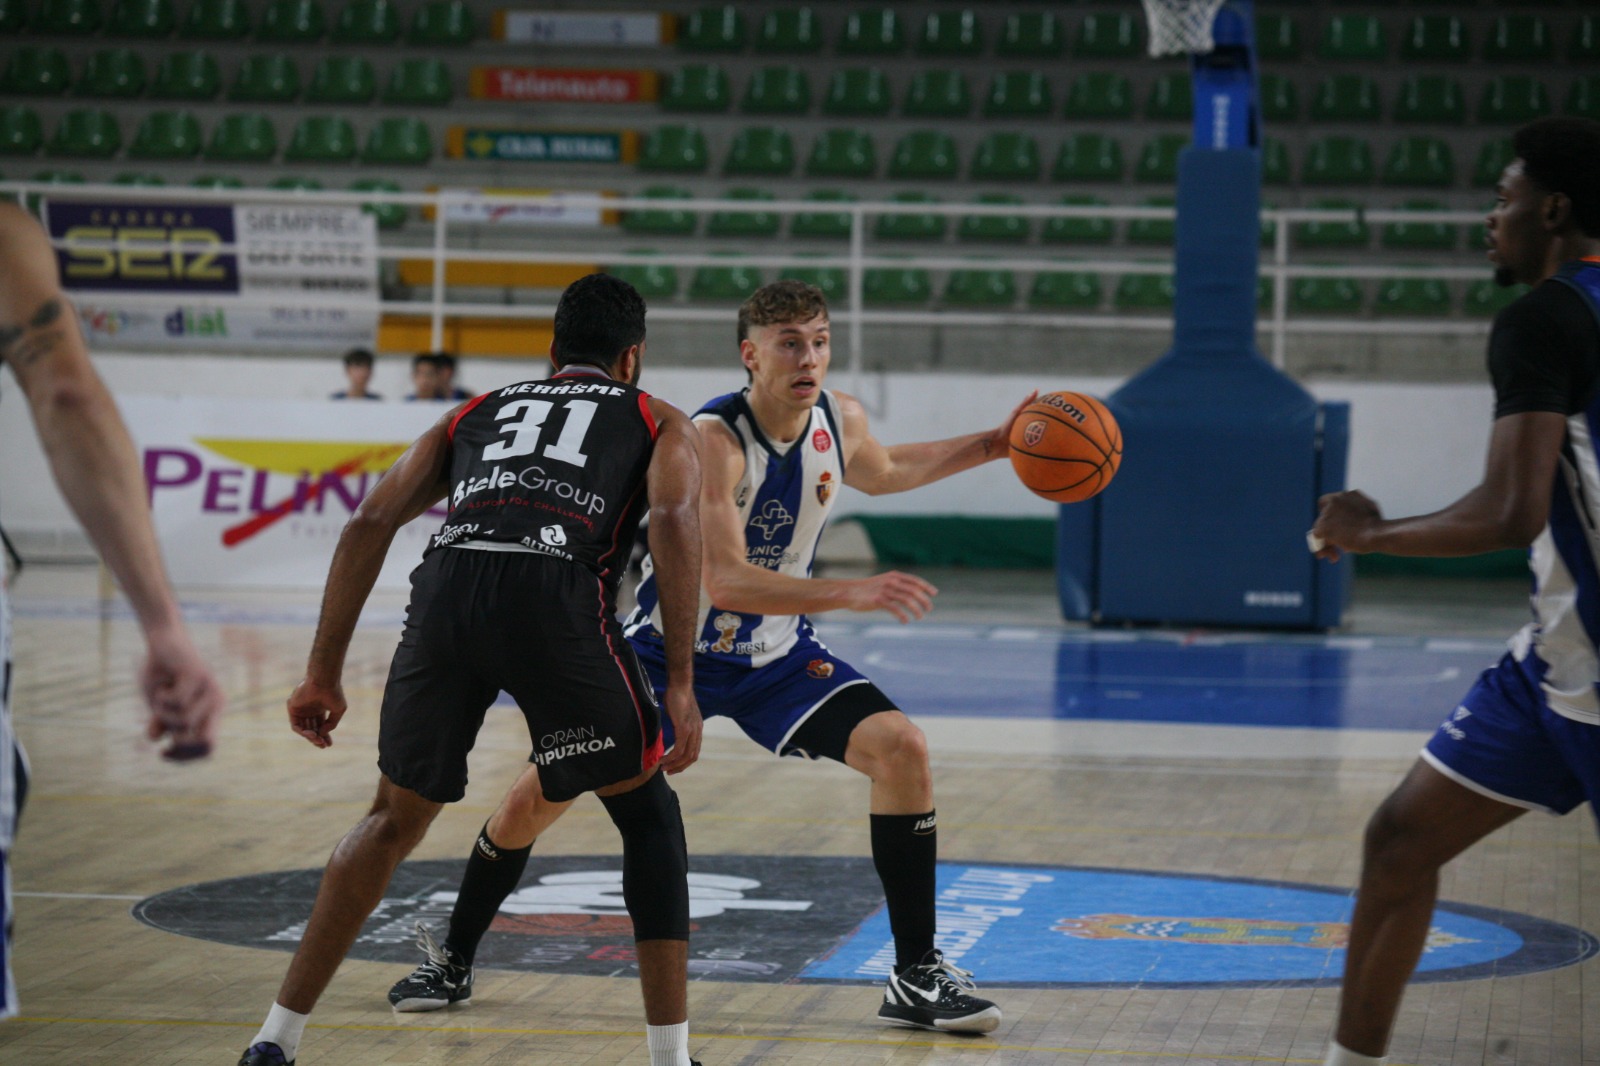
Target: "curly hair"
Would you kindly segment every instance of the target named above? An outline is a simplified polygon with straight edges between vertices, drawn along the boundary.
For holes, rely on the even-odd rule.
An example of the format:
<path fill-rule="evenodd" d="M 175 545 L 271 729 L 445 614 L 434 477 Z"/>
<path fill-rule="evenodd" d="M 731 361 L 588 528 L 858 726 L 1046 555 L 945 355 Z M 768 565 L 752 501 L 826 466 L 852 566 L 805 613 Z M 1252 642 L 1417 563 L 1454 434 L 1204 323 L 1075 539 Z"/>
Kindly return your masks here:
<path fill-rule="evenodd" d="M 1600 121 L 1562 117 L 1535 121 L 1517 129 L 1513 143 L 1516 156 L 1522 160 L 1525 177 L 1547 192 L 1564 194 L 1571 200 L 1573 219 L 1585 235 L 1600 238 Z"/>
<path fill-rule="evenodd" d="M 738 313 L 737 338 L 741 343 L 747 339 L 751 328 L 780 324 L 795 324 L 808 322 L 819 316 L 828 317 L 828 308 L 824 294 L 816 286 L 794 279 L 784 279 L 766 285 L 756 290 L 741 306 Z"/>
<path fill-rule="evenodd" d="M 639 293 L 627 281 L 602 273 L 596 273 L 580 278 L 569 285 L 559 300 L 554 317 L 552 353 L 558 366 L 564 367 L 575 361 L 611 367 L 622 353 L 645 339 L 646 304 Z"/>

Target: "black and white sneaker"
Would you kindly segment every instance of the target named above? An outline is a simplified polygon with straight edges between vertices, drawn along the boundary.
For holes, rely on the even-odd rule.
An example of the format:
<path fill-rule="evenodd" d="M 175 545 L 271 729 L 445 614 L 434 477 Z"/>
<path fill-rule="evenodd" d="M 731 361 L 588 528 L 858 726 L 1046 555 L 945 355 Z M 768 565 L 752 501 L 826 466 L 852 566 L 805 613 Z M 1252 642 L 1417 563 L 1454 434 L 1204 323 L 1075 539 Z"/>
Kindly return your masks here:
<path fill-rule="evenodd" d="M 473 974 L 470 966 L 462 965 L 454 953 L 438 944 L 427 927 L 419 922 L 416 926 L 419 948 L 425 953 L 426 961 L 405 978 L 395 984 L 389 992 L 388 997 L 393 1009 L 399 1012 L 426 1012 L 444 1008 L 452 1004 L 469 1000 L 472 992 Z"/>
<path fill-rule="evenodd" d="M 253 1045 L 244 1052 L 236 1066 L 294 1066 L 294 1060 L 287 1060 L 279 1044 L 268 1042 L 261 1042 Z"/>
<path fill-rule="evenodd" d="M 888 978 L 884 999 L 878 1013 L 879 1018 L 893 1025 L 942 1031 L 969 1033 L 986 1033 L 996 1029 L 1002 1013 L 994 1003 L 967 993 L 976 989 L 971 973 L 956 967 L 946 961 L 940 951 L 933 949 L 924 957 L 922 962 Z"/>

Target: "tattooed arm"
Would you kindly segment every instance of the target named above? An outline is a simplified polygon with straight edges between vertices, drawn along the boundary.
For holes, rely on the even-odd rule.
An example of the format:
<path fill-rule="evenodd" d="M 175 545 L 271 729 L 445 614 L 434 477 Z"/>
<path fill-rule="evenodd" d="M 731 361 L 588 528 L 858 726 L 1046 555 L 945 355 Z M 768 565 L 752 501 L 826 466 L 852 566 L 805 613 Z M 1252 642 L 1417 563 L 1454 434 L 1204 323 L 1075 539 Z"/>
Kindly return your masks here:
<path fill-rule="evenodd" d="M 42 230 L 27 213 L 11 204 L 0 204 L 0 359 L 9 365 L 26 397 L 51 471 L 65 499 L 128 597 L 146 637 L 148 656 L 139 678 L 150 712 L 147 732 L 151 738 L 169 737 L 168 758 L 190 758 L 208 753 L 223 700 L 221 689 L 191 642 L 167 579 L 150 518 L 145 484 L 136 451 L 110 394 L 90 362 L 73 308 L 59 288 L 55 254 Z"/>

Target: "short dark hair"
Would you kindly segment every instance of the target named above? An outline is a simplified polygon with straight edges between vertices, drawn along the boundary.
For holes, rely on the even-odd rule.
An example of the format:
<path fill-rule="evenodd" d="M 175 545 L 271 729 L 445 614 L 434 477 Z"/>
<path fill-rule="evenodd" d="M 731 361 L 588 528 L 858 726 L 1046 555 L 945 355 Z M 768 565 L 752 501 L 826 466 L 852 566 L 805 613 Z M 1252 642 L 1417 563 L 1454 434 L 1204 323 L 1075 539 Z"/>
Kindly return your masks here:
<path fill-rule="evenodd" d="M 343 358 L 343 363 L 346 367 L 355 366 L 364 366 L 371 367 L 375 361 L 372 352 L 364 348 L 355 348 L 346 352 Z"/>
<path fill-rule="evenodd" d="M 828 316 L 828 309 L 825 296 L 818 287 L 795 279 L 784 279 L 761 286 L 741 306 L 738 313 L 737 338 L 741 343 L 748 338 L 751 327 L 808 322 L 820 315 Z"/>
<path fill-rule="evenodd" d="M 577 362 L 613 368 L 621 354 L 645 340 L 646 303 L 635 288 L 626 281 L 604 273 L 595 273 L 580 278 L 569 285 L 560 298 L 554 316 L 552 354 L 558 368 Z"/>
<path fill-rule="evenodd" d="M 1530 181 L 1548 192 L 1564 194 L 1572 202 L 1573 219 L 1586 236 L 1600 237 L 1600 122 L 1588 119 L 1563 117 L 1538 120 L 1518 129 L 1513 140 L 1515 156 L 1523 161 L 1523 172 Z"/>
<path fill-rule="evenodd" d="M 429 354 L 433 362 L 442 370 L 454 371 L 456 367 L 457 363 L 456 357 L 446 352 L 438 351 Z"/>

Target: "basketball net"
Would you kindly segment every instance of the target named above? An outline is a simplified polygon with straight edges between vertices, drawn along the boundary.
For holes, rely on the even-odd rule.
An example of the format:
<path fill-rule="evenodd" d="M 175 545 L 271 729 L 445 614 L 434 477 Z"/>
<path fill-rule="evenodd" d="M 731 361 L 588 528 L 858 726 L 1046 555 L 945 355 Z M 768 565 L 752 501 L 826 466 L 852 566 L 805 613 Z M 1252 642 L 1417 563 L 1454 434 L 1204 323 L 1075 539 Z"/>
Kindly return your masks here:
<path fill-rule="evenodd" d="M 1212 52 L 1214 46 L 1212 27 L 1217 12 L 1226 0 L 1141 0 L 1146 14 L 1149 28 L 1148 51 L 1151 57 Z"/>

